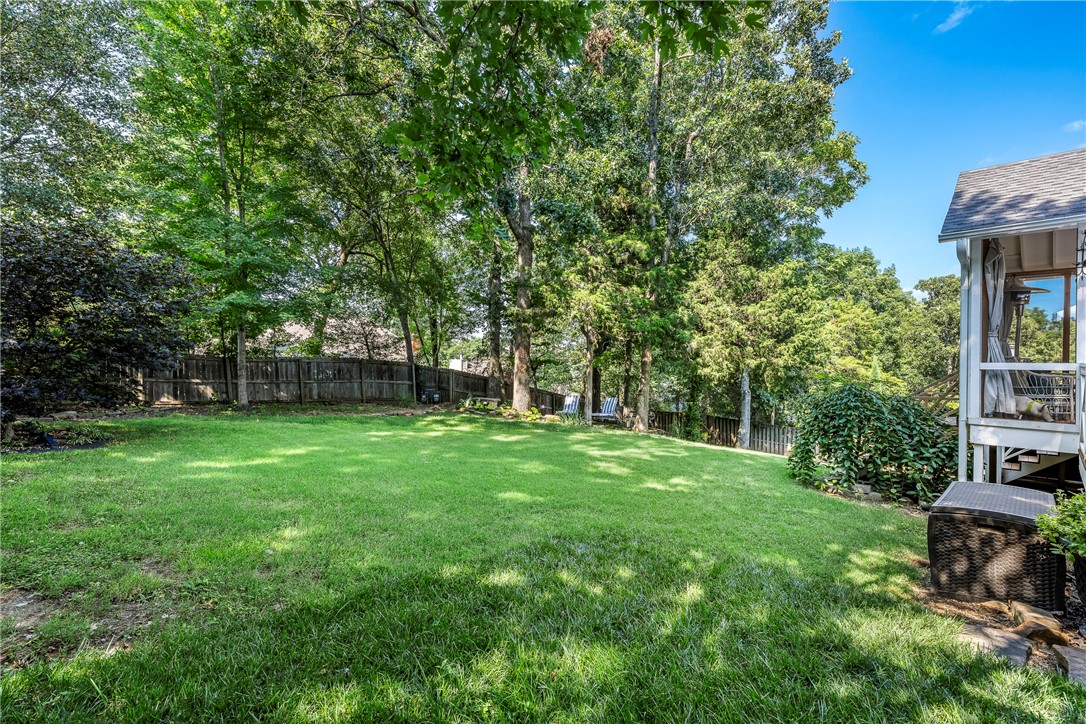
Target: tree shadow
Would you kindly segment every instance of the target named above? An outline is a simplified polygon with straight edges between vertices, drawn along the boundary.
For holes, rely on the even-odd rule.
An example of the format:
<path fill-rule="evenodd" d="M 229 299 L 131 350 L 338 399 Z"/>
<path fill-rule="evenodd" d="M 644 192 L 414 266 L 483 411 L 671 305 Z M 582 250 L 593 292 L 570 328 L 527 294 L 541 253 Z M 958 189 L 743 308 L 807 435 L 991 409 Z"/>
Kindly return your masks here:
<path fill-rule="evenodd" d="M 895 581 L 915 575 L 902 560 L 866 553 L 844 558 L 833 574 L 813 577 L 755 556 L 703 553 L 655 536 L 606 532 L 584 537 L 542 537 L 479 560 L 402 573 L 399 569 L 371 569 L 351 586 L 322 597 L 290 598 L 279 607 L 241 613 L 196 613 L 127 651 L 107 658 L 87 653 L 67 663 L 31 669 L 4 680 L 5 708 L 10 717 L 55 717 L 73 713 L 122 719 L 416 720 L 547 720 L 874 721 L 903 720 L 1078 721 L 1086 714 L 1086 692 L 1035 672 L 1012 670 L 994 659 L 972 655 L 954 640 L 955 623 L 928 613 L 895 588 Z"/>

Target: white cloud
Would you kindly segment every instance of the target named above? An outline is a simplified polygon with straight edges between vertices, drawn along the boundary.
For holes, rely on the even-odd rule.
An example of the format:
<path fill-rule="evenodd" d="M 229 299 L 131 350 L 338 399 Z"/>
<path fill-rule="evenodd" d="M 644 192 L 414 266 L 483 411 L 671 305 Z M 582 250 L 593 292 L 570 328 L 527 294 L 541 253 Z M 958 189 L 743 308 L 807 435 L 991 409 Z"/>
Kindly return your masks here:
<path fill-rule="evenodd" d="M 1066 124 L 1062 129 L 1067 132 L 1077 132 L 1081 131 L 1086 128 L 1086 120 L 1077 120 Z"/>
<path fill-rule="evenodd" d="M 939 34 L 945 33 L 959 26 L 967 16 L 973 12 L 975 8 L 964 2 L 960 2 L 955 4 L 954 8 L 948 17 L 939 25 L 934 29 L 934 33 Z"/>

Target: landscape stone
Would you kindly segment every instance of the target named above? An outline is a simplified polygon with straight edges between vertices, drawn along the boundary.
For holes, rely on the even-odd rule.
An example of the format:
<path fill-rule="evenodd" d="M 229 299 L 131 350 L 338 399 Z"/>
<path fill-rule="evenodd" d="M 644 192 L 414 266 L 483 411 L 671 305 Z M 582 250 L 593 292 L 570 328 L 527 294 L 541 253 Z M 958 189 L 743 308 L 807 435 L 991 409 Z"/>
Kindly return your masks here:
<path fill-rule="evenodd" d="M 870 484 L 858 483 L 855 486 L 855 490 L 859 493 L 863 495 L 867 495 L 872 493 L 872 487 Z"/>
<path fill-rule="evenodd" d="M 52 418 L 55 420 L 73 420 L 78 418 L 78 413 L 75 411 L 63 411 L 52 414 Z"/>
<path fill-rule="evenodd" d="M 1007 615 L 1008 611 L 1007 604 L 1002 601 L 994 600 L 990 600 L 988 601 L 984 601 L 977 603 L 978 607 L 982 608 L 996 614 Z"/>
<path fill-rule="evenodd" d="M 1053 645 L 1053 650 L 1059 667 L 1068 679 L 1086 687 L 1086 650 L 1063 645 Z"/>
<path fill-rule="evenodd" d="M 994 654 L 1004 658 L 1013 665 L 1021 667 L 1025 666 L 1032 651 L 1033 644 L 1030 640 L 1015 633 L 991 627 L 972 624 L 966 624 L 959 635 L 959 640 L 970 645 L 976 651 Z"/>
<path fill-rule="evenodd" d="M 883 498 L 881 494 L 877 492 L 871 492 L 863 495 L 863 500 L 867 502 L 882 502 Z"/>
<path fill-rule="evenodd" d="M 557 415 L 549 414 L 542 417 L 543 421 L 551 423 L 556 422 L 561 422 L 561 417 Z"/>
<path fill-rule="evenodd" d="M 1014 632 L 1032 639 L 1053 644 L 1068 644 L 1069 640 L 1063 632 L 1061 623 L 1048 611 L 1017 601 L 1012 601 L 1010 608 L 1012 622 L 1015 626 Z"/>

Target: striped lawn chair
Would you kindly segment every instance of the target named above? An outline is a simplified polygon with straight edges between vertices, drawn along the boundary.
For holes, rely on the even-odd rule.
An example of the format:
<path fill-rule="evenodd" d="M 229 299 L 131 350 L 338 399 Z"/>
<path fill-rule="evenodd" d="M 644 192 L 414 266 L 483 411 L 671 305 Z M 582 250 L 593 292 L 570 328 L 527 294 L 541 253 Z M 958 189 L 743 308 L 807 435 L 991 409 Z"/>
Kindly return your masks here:
<path fill-rule="evenodd" d="M 609 397 L 604 400 L 601 411 L 592 415 L 593 420 L 595 420 L 618 423 L 619 420 L 617 412 L 618 402 L 618 397 Z"/>
<path fill-rule="evenodd" d="M 571 394 L 566 396 L 564 406 L 560 414 L 567 415 L 575 415 L 579 413 L 580 399 L 580 394 Z"/>

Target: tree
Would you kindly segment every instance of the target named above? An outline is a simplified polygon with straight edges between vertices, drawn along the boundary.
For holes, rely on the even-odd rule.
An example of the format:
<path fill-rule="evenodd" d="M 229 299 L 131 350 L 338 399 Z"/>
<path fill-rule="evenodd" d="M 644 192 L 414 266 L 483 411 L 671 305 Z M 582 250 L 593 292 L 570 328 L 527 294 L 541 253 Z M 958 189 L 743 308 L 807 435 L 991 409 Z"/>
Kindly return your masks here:
<path fill-rule="evenodd" d="M 110 196 L 105 179 L 116 166 L 126 127 L 124 115 L 129 103 L 128 77 L 135 56 L 133 39 L 126 22 L 129 12 L 122 2 L 111 0 L 13 0 L 0 4 L 0 106 L 4 111 L 0 125 L 0 162 L 4 169 L 4 206 L 6 215 L 47 219 L 107 210 Z"/>
<path fill-rule="evenodd" d="M 47 226 L 6 222 L 1 226 L 4 251 L 2 270 L 2 317 L 0 321 L 0 349 L 3 355 L 0 389 L 6 438 L 15 415 L 37 415 L 60 403 L 76 401 L 112 406 L 134 400 L 132 368 L 170 369 L 189 346 L 180 334 L 179 322 L 189 309 L 189 280 L 179 265 L 160 256 L 138 254 L 86 225 Z"/>
<path fill-rule="evenodd" d="M 290 175 L 283 173 L 283 127 L 290 117 L 289 90 L 294 63 L 278 17 L 257 12 L 252 5 L 226 2 L 189 3 L 175 2 L 144 6 L 140 23 L 145 61 L 134 81 L 139 91 L 137 153 L 132 172 L 141 184 L 138 225 L 157 248 L 187 259 L 208 292 L 206 311 L 222 320 L 236 338 L 238 406 L 247 406 L 246 341 L 249 331 L 258 332 L 275 321 L 289 265 L 290 231 L 300 213 Z"/>

